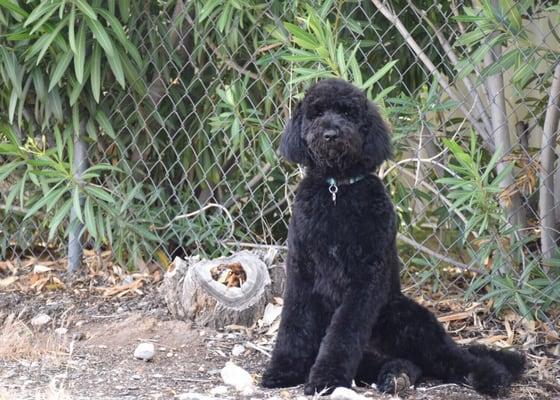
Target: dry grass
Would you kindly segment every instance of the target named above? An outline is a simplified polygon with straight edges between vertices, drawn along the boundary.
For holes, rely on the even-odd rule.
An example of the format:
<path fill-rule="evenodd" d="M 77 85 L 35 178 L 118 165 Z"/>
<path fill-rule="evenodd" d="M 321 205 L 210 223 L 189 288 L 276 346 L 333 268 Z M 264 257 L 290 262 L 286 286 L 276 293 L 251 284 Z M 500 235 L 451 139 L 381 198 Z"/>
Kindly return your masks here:
<path fill-rule="evenodd" d="M 29 326 L 15 316 L 15 314 L 10 314 L 0 327 L 0 359 L 10 360 L 25 361 L 29 363 L 36 362 L 47 363 L 52 366 L 60 366 L 72 356 L 67 350 L 68 345 L 64 339 L 58 337 L 53 333 L 34 332 Z M 8 391 L 4 389 L 0 389 L 0 400 L 16 400 L 23 399 L 46 400 L 70 400 L 69 396 L 64 389 L 63 383 L 58 383 L 53 379 L 49 385 L 42 390 L 35 390 L 31 393 L 23 391 Z"/>
<path fill-rule="evenodd" d="M 62 337 L 58 337 L 53 332 L 47 333 L 32 331 L 29 326 L 19 319 L 14 314 L 10 314 L 0 327 L 0 359 L 19 360 L 24 360 L 30 362 L 40 361 L 58 364 L 64 360 L 69 354 L 67 351 L 68 345 L 67 341 Z"/>

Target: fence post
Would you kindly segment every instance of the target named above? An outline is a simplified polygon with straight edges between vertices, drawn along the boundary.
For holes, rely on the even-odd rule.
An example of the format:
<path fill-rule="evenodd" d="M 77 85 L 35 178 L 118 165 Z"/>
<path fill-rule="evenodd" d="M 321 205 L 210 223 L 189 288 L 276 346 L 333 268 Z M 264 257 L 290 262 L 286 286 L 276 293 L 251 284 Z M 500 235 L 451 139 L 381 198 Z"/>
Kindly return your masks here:
<path fill-rule="evenodd" d="M 77 272 L 81 265 L 83 250 L 81 239 L 81 235 L 83 228 L 83 224 L 77 220 L 77 214 L 74 206 L 71 211 L 70 220 L 70 229 L 68 243 L 68 272 L 73 273 Z M 74 136 L 73 157 L 73 164 L 72 169 L 74 178 L 78 182 L 82 181 L 82 176 L 88 166 L 87 153 L 87 147 L 81 136 L 84 131 L 84 123 L 80 124 L 79 134 Z M 80 200 L 80 206 L 83 206 L 83 197 Z"/>

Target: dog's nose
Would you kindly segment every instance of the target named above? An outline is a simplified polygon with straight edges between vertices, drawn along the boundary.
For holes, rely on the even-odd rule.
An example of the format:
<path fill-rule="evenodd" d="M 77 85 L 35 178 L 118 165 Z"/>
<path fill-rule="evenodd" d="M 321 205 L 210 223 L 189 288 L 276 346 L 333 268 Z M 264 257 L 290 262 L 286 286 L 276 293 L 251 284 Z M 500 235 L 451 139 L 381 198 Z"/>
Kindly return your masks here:
<path fill-rule="evenodd" d="M 323 134 L 324 139 L 328 141 L 333 141 L 339 137 L 339 133 L 335 130 L 326 130 Z"/>

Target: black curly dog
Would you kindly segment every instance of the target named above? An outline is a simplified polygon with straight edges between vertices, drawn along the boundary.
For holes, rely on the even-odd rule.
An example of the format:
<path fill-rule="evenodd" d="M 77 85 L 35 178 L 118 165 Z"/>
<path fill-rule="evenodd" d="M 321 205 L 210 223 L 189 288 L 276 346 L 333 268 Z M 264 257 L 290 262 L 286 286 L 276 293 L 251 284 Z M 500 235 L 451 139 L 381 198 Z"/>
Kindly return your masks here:
<path fill-rule="evenodd" d="M 306 166 L 306 175 L 298 187 L 289 229 L 289 252 L 287 262 L 287 284 L 280 328 L 272 358 L 262 380 L 263 387 L 287 387 L 305 383 L 305 394 L 328 393 L 338 386 L 349 387 L 353 379 L 358 383 L 376 384 L 382 392 L 398 392 L 402 386 L 414 385 L 421 376 L 432 377 L 448 382 L 469 383 L 480 392 L 492 395 L 504 394 L 509 385 L 523 373 L 524 357 L 517 352 L 492 350 L 483 346 L 460 347 L 452 341 L 433 314 L 401 293 L 396 242 L 397 220 L 391 201 L 381 180 L 370 173 L 392 154 L 388 129 L 377 109 L 359 89 L 344 81 L 329 79 L 315 84 L 297 107 L 283 134 L 280 151 L 285 159 Z"/>

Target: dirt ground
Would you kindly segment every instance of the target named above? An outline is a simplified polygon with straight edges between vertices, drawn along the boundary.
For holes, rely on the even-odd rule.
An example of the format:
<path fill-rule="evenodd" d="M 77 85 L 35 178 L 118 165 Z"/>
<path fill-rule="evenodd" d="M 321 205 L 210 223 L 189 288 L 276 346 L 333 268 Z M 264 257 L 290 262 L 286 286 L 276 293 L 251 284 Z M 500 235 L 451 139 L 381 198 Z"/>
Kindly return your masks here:
<path fill-rule="evenodd" d="M 109 297 L 82 284 L 75 288 L 66 283 L 64 290 L 28 291 L 0 289 L 0 400 L 15 399 L 77 400 L 82 399 L 236 399 L 241 398 L 264 399 L 304 399 L 302 386 L 283 390 L 264 390 L 257 386 L 273 343 L 273 336 L 266 334 L 267 329 L 234 327 L 220 332 L 193 326 L 189 323 L 172 319 L 155 285 L 146 285 L 132 294 Z M 543 368 L 543 357 L 529 357 L 530 366 L 525 379 L 513 387 L 509 399 L 560 399 L 559 359 L 547 358 Z M 452 400 L 485 398 L 468 388 L 455 385 L 442 385 L 435 382 L 424 382 L 404 396 L 408 399 L 441 399 Z M 256 382 L 256 390 L 252 395 L 244 397 L 223 382 L 219 372 L 229 360 L 250 373 Z M 134 349 L 141 342 L 154 342 L 156 352 L 152 361 L 146 362 L 133 358 Z M 373 388 L 355 388 L 360 393 L 369 399 L 391 399 L 391 395 L 381 395 Z M 41 326 L 33 325 L 31 321 L 40 314 L 47 314 L 51 321 Z M 232 354 L 235 344 L 237 351 Z"/>

